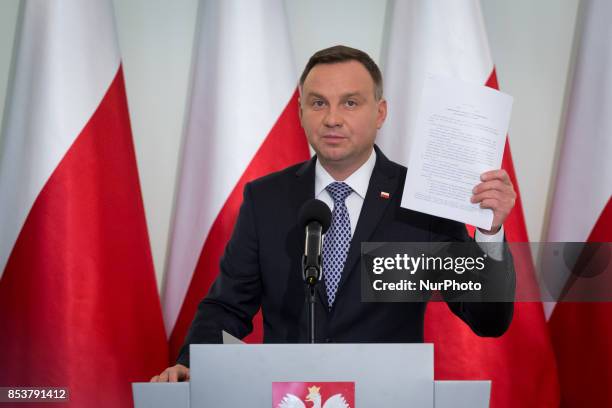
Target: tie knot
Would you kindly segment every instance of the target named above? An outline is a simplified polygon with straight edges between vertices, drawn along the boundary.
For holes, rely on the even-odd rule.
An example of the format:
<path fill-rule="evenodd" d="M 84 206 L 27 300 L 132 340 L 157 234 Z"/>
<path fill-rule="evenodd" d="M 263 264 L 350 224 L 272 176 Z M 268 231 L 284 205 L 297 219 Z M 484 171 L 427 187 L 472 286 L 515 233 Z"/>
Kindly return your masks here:
<path fill-rule="evenodd" d="M 349 185 L 343 182 L 334 182 L 327 185 L 326 189 L 332 197 L 335 202 L 342 202 L 350 195 L 353 190 Z"/>

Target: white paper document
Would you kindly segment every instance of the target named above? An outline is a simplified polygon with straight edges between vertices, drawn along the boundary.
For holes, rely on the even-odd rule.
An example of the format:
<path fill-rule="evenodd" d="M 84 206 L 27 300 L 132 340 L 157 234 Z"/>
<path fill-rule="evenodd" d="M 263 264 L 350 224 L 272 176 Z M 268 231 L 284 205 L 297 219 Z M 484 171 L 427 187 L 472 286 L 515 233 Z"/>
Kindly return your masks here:
<path fill-rule="evenodd" d="M 244 342 L 225 331 L 223 329 L 222 334 L 223 345 L 224 344 L 245 344 Z"/>
<path fill-rule="evenodd" d="M 425 80 L 420 112 L 417 118 L 413 142 L 411 149 L 401 207 L 473 225 L 485 229 L 492 228 L 493 210 L 481 209 L 478 204 L 471 204 L 472 189 L 480 182 L 480 176 L 483 172 L 501 168 L 501 164 L 510 117 L 513 97 L 487 87 L 439 77 L 430 77 Z"/>

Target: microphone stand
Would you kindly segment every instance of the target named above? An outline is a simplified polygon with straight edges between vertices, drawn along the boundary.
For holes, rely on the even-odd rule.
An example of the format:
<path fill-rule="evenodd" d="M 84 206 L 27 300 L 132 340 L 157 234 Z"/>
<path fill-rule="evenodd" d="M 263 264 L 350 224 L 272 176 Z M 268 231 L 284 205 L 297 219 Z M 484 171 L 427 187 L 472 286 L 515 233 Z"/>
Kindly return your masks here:
<path fill-rule="evenodd" d="M 308 293 L 309 304 L 308 321 L 309 319 L 308 328 L 308 333 L 309 343 L 314 344 L 316 343 L 316 319 L 315 315 L 316 295 L 316 285 L 309 285 L 308 289 L 309 295 Z"/>
<path fill-rule="evenodd" d="M 315 262 L 313 262 L 313 252 L 314 248 L 308 248 L 308 235 L 309 231 L 307 228 L 306 247 L 306 255 L 303 256 L 302 269 L 303 278 L 307 287 L 308 299 L 309 306 L 308 309 L 308 342 L 312 344 L 316 343 L 316 315 L 315 311 L 316 301 L 316 289 L 321 277 L 321 256 L 317 255 Z M 321 226 L 317 223 L 319 236 L 320 236 Z M 316 253 L 321 254 L 321 248 L 319 247 Z"/>

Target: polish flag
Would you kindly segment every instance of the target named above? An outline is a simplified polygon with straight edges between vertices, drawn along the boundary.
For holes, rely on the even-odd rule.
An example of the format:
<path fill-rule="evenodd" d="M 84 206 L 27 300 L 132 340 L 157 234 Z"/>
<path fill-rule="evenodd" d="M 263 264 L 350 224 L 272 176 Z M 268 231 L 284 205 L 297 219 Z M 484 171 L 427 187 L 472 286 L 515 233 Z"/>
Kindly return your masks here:
<path fill-rule="evenodd" d="M 178 188 L 163 299 L 164 319 L 170 338 L 170 359 L 175 360 L 200 300 L 204 297 L 219 271 L 219 261 L 232 232 L 242 200 L 243 187 L 249 181 L 307 159 L 309 154 L 306 138 L 299 124 L 297 94 L 297 77 L 293 63 L 283 0 L 207 0 L 200 4 L 198 20 L 199 27 L 193 71 L 191 105 L 182 154 L 182 166 Z M 253 333 L 246 341 L 262 341 L 262 320 L 256 319 Z"/>
<path fill-rule="evenodd" d="M 146 381 L 167 364 L 167 348 L 143 208 L 111 1 L 77 0 L 28 0 L 23 3 L 1 149 L 0 171 L 0 386 L 68 387 L 70 401 L 64 406 L 81 407 L 132 407 L 131 381 Z"/>
<path fill-rule="evenodd" d="M 612 73 L 610 66 L 612 55 L 612 24 L 612 3 L 606 0 L 596 0 L 584 2 L 579 45 L 565 127 L 565 136 L 559 158 L 555 192 L 552 207 L 548 233 L 548 242 L 612 242 L 612 86 Z M 612 407 L 612 351 L 610 347 L 612 340 L 612 303 L 559 303 L 548 305 L 549 325 L 558 363 L 562 407 Z"/>
<path fill-rule="evenodd" d="M 383 58 L 386 98 L 389 102 L 389 115 L 377 142 L 396 161 L 407 164 L 422 87 L 426 74 L 430 73 L 499 88 L 490 52 L 479 1 L 421 0 L 417 1 L 392 1 L 388 31 Z M 508 331 L 501 338 L 482 338 L 477 336 L 442 303 L 429 303 L 426 318 L 425 333 L 426 341 L 435 343 L 436 357 L 435 377 L 440 380 L 479 379 L 492 379 L 491 407 L 558 407 L 558 383 L 554 357 L 541 302 L 515 304 L 514 318 Z M 534 269 L 530 251 L 526 248 L 513 251 L 517 279 L 523 287 L 537 288 L 534 278 Z M 504 226 L 506 239 L 510 242 L 528 242 L 520 197 Z M 509 146 L 507 141 L 502 166 L 509 174 L 518 193 L 518 187 Z"/>

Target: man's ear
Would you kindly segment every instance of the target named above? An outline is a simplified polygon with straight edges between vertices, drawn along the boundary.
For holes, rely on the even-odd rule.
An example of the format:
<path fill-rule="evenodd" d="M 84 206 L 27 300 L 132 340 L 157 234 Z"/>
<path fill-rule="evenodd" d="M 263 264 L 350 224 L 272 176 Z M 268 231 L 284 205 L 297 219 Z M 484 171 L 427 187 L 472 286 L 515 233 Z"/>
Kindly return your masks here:
<path fill-rule="evenodd" d="M 300 92 L 300 96 L 298 98 L 298 111 L 300 122 L 302 121 L 302 113 L 301 96 L 301 89 Z"/>
<path fill-rule="evenodd" d="M 387 114 L 387 102 L 385 99 L 381 99 L 378 103 L 377 121 L 376 125 L 378 130 L 379 129 L 381 128 L 386 118 Z"/>

